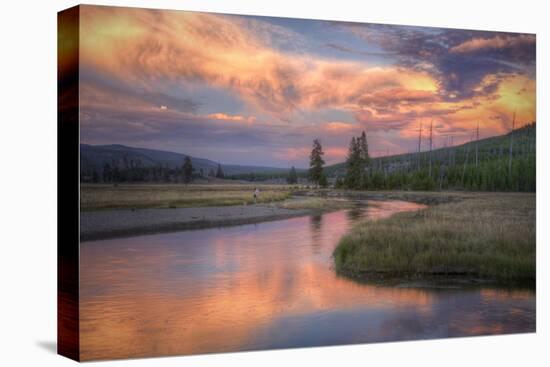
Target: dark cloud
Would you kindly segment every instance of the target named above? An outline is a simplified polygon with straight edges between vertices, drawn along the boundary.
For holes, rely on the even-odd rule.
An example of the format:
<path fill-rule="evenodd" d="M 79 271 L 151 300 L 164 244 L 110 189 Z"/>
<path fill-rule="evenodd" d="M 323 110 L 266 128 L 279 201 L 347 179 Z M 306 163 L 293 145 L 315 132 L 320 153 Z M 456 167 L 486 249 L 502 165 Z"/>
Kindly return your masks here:
<path fill-rule="evenodd" d="M 490 89 L 474 90 L 484 77 L 491 74 L 506 73 L 523 73 L 528 74 L 533 72 L 536 56 L 535 36 L 531 35 L 497 32 L 462 30 L 386 25 L 343 23 L 336 23 L 336 26 L 351 32 L 358 37 L 370 43 L 374 43 L 387 52 L 397 55 L 398 64 L 411 68 L 430 71 L 437 76 L 441 84 L 441 94 L 443 98 L 458 100 L 481 94 L 487 95 L 494 91 Z"/>
<path fill-rule="evenodd" d="M 354 54 L 366 56 L 371 56 L 388 57 L 395 56 L 395 53 L 383 52 L 372 52 L 357 50 L 335 43 L 330 42 L 324 44 L 324 47 L 332 49 L 341 52 Z"/>
<path fill-rule="evenodd" d="M 419 103 L 432 103 L 438 101 L 437 96 L 431 92 L 427 91 L 419 91 L 409 90 L 402 88 L 388 88 L 383 90 L 364 94 L 364 95 L 358 98 L 358 102 L 361 106 L 375 108 L 380 113 L 386 113 L 396 109 L 399 106 L 409 105 Z"/>

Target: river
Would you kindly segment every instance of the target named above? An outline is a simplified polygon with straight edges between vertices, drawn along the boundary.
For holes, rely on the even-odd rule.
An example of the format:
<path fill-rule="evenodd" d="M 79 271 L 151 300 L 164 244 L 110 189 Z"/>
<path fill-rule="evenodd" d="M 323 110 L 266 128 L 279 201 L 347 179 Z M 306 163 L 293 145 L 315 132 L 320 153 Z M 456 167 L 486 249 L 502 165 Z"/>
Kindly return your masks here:
<path fill-rule="evenodd" d="M 256 224 L 196 230 L 87 242 L 81 243 L 81 281 L 80 285 L 81 351 L 83 360 L 171 355 L 314 346 L 528 332 L 535 332 L 535 291 L 480 287 L 419 288 L 362 284 L 337 275 L 334 270 L 331 255 L 339 240 L 355 222 L 366 218 L 380 219 L 401 211 L 418 210 L 421 205 L 398 201 L 386 201 L 361 208 Z"/>

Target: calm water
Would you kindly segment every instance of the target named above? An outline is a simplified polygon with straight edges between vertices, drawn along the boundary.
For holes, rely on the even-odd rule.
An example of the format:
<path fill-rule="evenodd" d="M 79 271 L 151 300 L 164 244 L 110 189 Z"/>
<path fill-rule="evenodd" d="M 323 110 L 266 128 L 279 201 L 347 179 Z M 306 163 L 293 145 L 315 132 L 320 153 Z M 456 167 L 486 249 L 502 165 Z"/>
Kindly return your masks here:
<path fill-rule="evenodd" d="M 191 231 L 82 243 L 81 248 L 81 346 L 83 359 L 100 359 L 312 346 L 526 332 L 535 331 L 535 295 L 533 291 L 483 288 L 473 289 L 421 289 L 365 285 L 337 276 L 332 268 L 331 254 L 338 241 L 357 219 L 385 217 L 399 211 L 416 210 L 419 205 L 402 202 L 382 202 L 380 206 L 250 225 Z"/>

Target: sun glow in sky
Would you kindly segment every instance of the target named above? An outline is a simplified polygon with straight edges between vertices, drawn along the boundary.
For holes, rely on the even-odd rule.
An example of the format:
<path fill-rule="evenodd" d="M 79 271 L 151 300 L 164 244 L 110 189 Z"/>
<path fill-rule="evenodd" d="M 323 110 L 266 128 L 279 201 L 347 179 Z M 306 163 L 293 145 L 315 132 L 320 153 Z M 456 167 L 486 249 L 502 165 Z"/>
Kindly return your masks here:
<path fill-rule="evenodd" d="M 373 156 L 410 152 L 417 148 L 419 124 L 426 126 L 433 120 L 435 146 L 443 146 L 452 135 L 455 145 L 469 140 L 479 122 L 481 138 L 501 134 L 510 130 L 512 115 L 516 111 L 516 127 L 536 120 L 535 35 L 476 31 L 213 14 L 193 12 L 81 6 L 80 42 L 81 142 L 91 144 L 117 144 L 173 151 L 233 164 L 306 167 L 312 140 L 318 137 L 324 146 L 327 164 L 344 160 L 350 138 L 365 129 Z"/>

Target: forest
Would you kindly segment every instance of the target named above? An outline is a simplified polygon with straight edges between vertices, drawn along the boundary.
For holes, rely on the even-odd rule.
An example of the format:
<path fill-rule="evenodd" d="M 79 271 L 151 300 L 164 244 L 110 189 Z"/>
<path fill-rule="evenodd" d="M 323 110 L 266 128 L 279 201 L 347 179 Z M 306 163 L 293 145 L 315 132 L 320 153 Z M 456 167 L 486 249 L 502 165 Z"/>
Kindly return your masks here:
<path fill-rule="evenodd" d="M 347 161 L 341 164 L 325 168 L 325 175 L 336 178 L 335 187 L 340 188 L 370 190 L 461 190 L 484 191 L 521 191 L 534 192 L 536 188 L 536 124 L 533 122 L 502 136 L 472 141 L 462 145 L 418 152 L 370 159 L 368 153 L 368 147 L 364 134 L 351 140 Z"/>
<path fill-rule="evenodd" d="M 432 149 L 431 138 L 426 138 L 419 134 L 418 149 L 415 153 L 382 156 L 373 158 L 369 156 L 368 139 L 365 133 L 351 139 L 347 158 L 345 162 L 327 166 L 322 158 L 324 153 L 320 141 L 315 138 L 310 160 L 309 170 L 292 167 L 285 172 L 280 170 L 271 172 L 251 172 L 227 175 L 221 163 L 207 171 L 193 167 L 192 159 L 186 157 L 179 168 L 162 165 L 145 165 L 141 160 L 124 158 L 105 163 L 101 168 L 87 165 L 81 172 L 81 183 L 185 183 L 210 181 L 217 179 L 238 181 L 283 183 L 356 190 L 426 190 L 515 191 L 536 192 L 536 123 L 533 122 L 504 135 L 482 139 L 477 138 L 465 144 Z"/>

